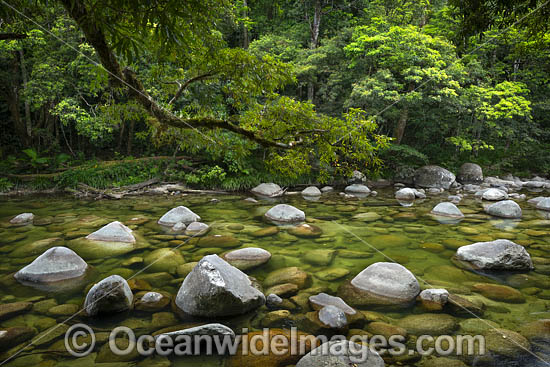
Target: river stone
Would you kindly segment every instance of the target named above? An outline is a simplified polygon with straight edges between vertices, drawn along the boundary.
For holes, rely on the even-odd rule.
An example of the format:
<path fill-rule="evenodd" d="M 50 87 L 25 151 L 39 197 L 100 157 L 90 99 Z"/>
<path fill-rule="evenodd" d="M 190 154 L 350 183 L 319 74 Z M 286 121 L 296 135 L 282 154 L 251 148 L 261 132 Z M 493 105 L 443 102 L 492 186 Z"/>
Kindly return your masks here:
<path fill-rule="evenodd" d="M 288 228 L 288 233 L 289 233 L 295 236 L 305 238 L 316 238 L 321 236 L 323 232 L 319 227 L 305 223 L 297 226 L 292 227 Z"/>
<path fill-rule="evenodd" d="M 408 201 L 412 201 L 416 198 L 416 194 L 414 189 L 409 188 L 403 188 L 401 189 L 395 193 L 395 197 L 397 200 Z"/>
<path fill-rule="evenodd" d="M 350 270 L 343 268 L 329 268 L 324 270 L 315 272 L 314 276 L 319 279 L 321 280 L 328 281 L 332 281 L 340 279 L 350 274 Z"/>
<path fill-rule="evenodd" d="M 455 218 L 460 218 L 464 217 L 464 215 L 456 205 L 450 202 L 443 202 L 438 204 L 432 209 L 431 213 L 435 215 L 452 217 Z"/>
<path fill-rule="evenodd" d="M 307 251 L 303 257 L 304 262 L 314 265 L 321 266 L 328 266 L 332 262 L 334 257 L 336 254 L 336 250 L 324 249 L 313 250 Z"/>
<path fill-rule="evenodd" d="M 476 335 L 485 333 L 485 332 L 494 328 L 498 328 L 498 324 L 492 321 L 484 319 L 478 318 L 469 318 L 464 320 L 459 323 L 461 332 L 466 333 L 472 335 Z"/>
<path fill-rule="evenodd" d="M 231 236 L 223 235 L 212 235 L 198 238 L 194 238 L 188 243 L 203 248 L 231 248 L 236 247 L 240 245 L 240 241 L 236 238 Z"/>
<path fill-rule="evenodd" d="M 503 200 L 490 205 L 485 208 L 485 212 L 491 215 L 504 218 L 517 219 L 522 218 L 522 211 L 519 205 L 515 202 L 511 200 Z"/>
<path fill-rule="evenodd" d="M 339 340 L 337 341 L 329 341 L 314 349 L 299 360 L 295 367 L 347 367 L 351 366 L 358 367 L 385 367 L 384 360 L 375 351 L 371 351 L 368 346 L 358 344 L 345 340 Z"/>
<path fill-rule="evenodd" d="M 34 260 L 33 262 L 17 272 L 14 276 L 18 281 L 25 281 L 37 283 L 45 283 L 54 282 L 81 277 L 86 273 L 89 265 L 73 251 L 64 247 L 53 247 L 45 252 Z"/>
<path fill-rule="evenodd" d="M 544 198 L 544 199 L 539 201 L 536 206 L 537 209 L 541 210 L 550 211 L 550 198 Z"/>
<path fill-rule="evenodd" d="M 520 245 L 508 240 L 500 239 L 489 242 L 480 242 L 458 248 L 456 255 L 458 260 L 469 262 L 473 266 L 478 269 L 493 270 L 529 270 L 533 269 L 532 261 L 528 252 Z"/>
<path fill-rule="evenodd" d="M 358 220 L 365 222 L 372 222 L 380 219 L 381 217 L 378 213 L 374 212 L 365 212 L 367 213 L 362 213 L 354 215 L 351 219 Z"/>
<path fill-rule="evenodd" d="M 340 329 L 345 327 L 348 323 L 346 316 L 343 310 L 337 307 L 332 305 L 327 305 L 329 306 L 325 306 L 319 310 L 318 316 L 321 323 L 331 328 Z"/>
<path fill-rule="evenodd" d="M 326 186 L 322 187 L 320 191 L 323 193 L 326 193 L 334 191 L 334 188 L 331 186 Z"/>
<path fill-rule="evenodd" d="M 525 337 L 531 341 L 550 342 L 550 319 L 541 319 L 535 321 L 529 322 L 525 324 L 520 327 L 519 332 Z"/>
<path fill-rule="evenodd" d="M 32 213 L 21 213 L 10 220 L 10 223 L 14 225 L 20 226 L 27 225 L 32 223 L 34 219 L 34 214 Z"/>
<path fill-rule="evenodd" d="M 274 183 L 262 183 L 251 190 L 252 193 L 259 196 L 264 197 L 277 197 L 282 196 L 284 192 L 279 185 L 278 185 Z"/>
<path fill-rule="evenodd" d="M 310 186 L 303 190 L 301 193 L 303 196 L 321 196 L 322 194 L 320 190 L 316 187 L 314 186 Z"/>
<path fill-rule="evenodd" d="M 283 303 L 283 299 L 277 295 L 275 294 L 269 294 L 266 298 L 266 305 L 268 309 L 277 309 Z"/>
<path fill-rule="evenodd" d="M 193 222 L 201 220 L 200 216 L 197 215 L 185 206 L 179 206 L 170 210 L 166 213 L 158 220 L 158 224 L 171 227 L 180 222 L 182 222 L 187 225 Z"/>
<path fill-rule="evenodd" d="M 179 233 L 184 232 L 187 227 L 184 222 L 178 222 L 172 227 L 171 231 L 175 233 Z"/>
<path fill-rule="evenodd" d="M 198 222 L 193 222 L 188 225 L 185 230 L 185 234 L 191 236 L 203 235 L 207 233 L 210 229 L 210 228 L 207 224 L 200 222 L 196 221 Z"/>
<path fill-rule="evenodd" d="M 182 284 L 176 297 L 175 304 L 186 313 L 195 316 L 212 317 L 229 316 L 242 314 L 261 306 L 265 303 L 265 296 L 260 291 L 253 287 L 251 281 L 246 274 L 228 263 L 216 255 L 208 255 L 201 259 L 197 265 L 185 279 Z"/>
<path fill-rule="evenodd" d="M 489 188 L 483 192 L 482 197 L 483 200 L 493 201 L 497 201 L 504 200 L 508 199 L 508 194 L 505 192 L 499 189 L 493 188 Z"/>
<path fill-rule="evenodd" d="M 144 294 L 140 299 L 136 301 L 135 305 L 135 309 L 137 310 L 151 312 L 156 312 L 161 310 L 165 308 L 170 302 L 170 298 L 158 292 L 153 292 L 151 291 Z"/>
<path fill-rule="evenodd" d="M 361 293 L 365 293 L 372 299 L 365 304 L 377 304 L 381 305 L 394 304 L 407 304 L 414 300 L 420 292 L 420 287 L 418 282 L 412 273 L 400 264 L 385 262 L 378 262 L 369 266 L 350 281 L 352 286 Z"/>
<path fill-rule="evenodd" d="M 0 330 L 0 350 L 5 351 L 9 350 L 9 348 L 13 347 L 31 339 L 36 333 L 36 329 L 28 327 L 9 327 L 4 330 Z"/>
<path fill-rule="evenodd" d="M 133 296 L 131 289 L 125 279 L 117 275 L 112 275 L 102 280 L 91 288 L 87 295 L 84 303 L 84 307 L 88 316 L 95 316 L 101 314 L 109 314 L 126 311 L 132 308 Z"/>
<path fill-rule="evenodd" d="M 116 242 L 135 243 L 136 240 L 132 233 L 132 230 L 120 222 L 114 221 L 104 226 L 100 229 L 92 233 L 85 237 L 86 239 L 95 241 Z"/>
<path fill-rule="evenodd" d="M 485 283 L 477 283 L 472 286 L 472 289 L 477 292 L 490 299 L 502 302 L 515 303 L 524 303 L 525 299 L 524 295 L 519 291 L 515 289 L 508 286 L 495 284 Z"/>
<path fill-rule="evenodd" d="M 329 295 L 325 293 L 321 293 L 309 297 L 309 301 L 311 305 L 314 310 L 319 310 L 324 307 L 329 306 L 333 306 L 338 308 L 348 315 L 355 315 L 356 311 L 342 300 L 342 298 Z"/>
<path fill-rule="evenodd" d="M 259 266 L 268 262 L 272 256 L 271 253 L 263 249 L 259 248 L 250 247 L 231 251 L 223 255 L 223 259 L 233 266 L 243 271 Z"/>
<path fill-rule="evenodd" d="M 415 335 L 430 335 L 434 336 L 441 335 L 450 335 L 458 326 L 458 324 L 454 317 L 446 314 L 427 313 L 425 314 L 411 315 L 399 320 L 399 325 L 408 331 L 408 333 Z"/>
<path fill-rule="evenodd" d="M 279 232 L 279 228 L 276 226 L 270 226 L 272 227 L 263 228 L 261 229 L 250 233 L 251 236 L 256 237 L 263 237 L 272 236 L 278 233 Z"/>
<path fill-rule="evenodd" d="M 460 168 L 457 175 L 457 181 L 463 184 L 481 184 L 483 181 L 483 173 L 482 168 L 478 165 L 474 163 L 464 163 Z"/>
<path fill-rule="evenodd" d="M 387 235 L 379 235 L 367 238 L 367 243 L 369 243 L 373 246 L 378 249 L 384 249 L 387 247 L 394 247 L 403 248 L 409 245 L 411 243 L 407 237 L 393 234 L 389 234 Z"/>
<path fill-rule="evenodd" d="M 363 194 L 365 195 L 370 193 L 371 191 L 367 186 L 360 184 L 353 184 L 346 187 L 345 190 L 346 193 L 355 194 Z"/>
<path fill-rule="evenodd" d="M 305 213 L 302 211 L 290 205 L 284 204 L 278 204 L 270 209 L 265 213 L 265 217 L 270 220 L 277 222 L 289 222 L 287 223 L 301 222 L 305 221 Z"/>
<path fill-rule="evenodd" d="M 160 272 L 165 271 L 172 274 L 175 274 L 178 267 L 186 262 L 182 254 L 177 250 L 165 248 L 161 248 L 153 251 L 149 254 L 144 257 L 145 269 L 149 272 Z"/>
<path fill-rule="evenodd" d="M 0 304 L 0 321 L 6 320 L 18 315 L 19 315 L 28 311 L 32 308 L 33 304 L 29 302 L 15 302 L 13 303 L 8 303 Z"/>
<path fill-rule="evenodd" d="M 296 284 L 288 283 L 283 283 L 285 284 L 280 284 L 273 286 L 269 288 L 264 292 L 267 294 L 274 294 L 281 297 L 287 298 L 292 296 L 298 293 L 299 288 Z"/>
<path fill-rule="evenodd" d="M 530 349 L 530 344 L 528 340 L 520 334 L 510 330 L 502 329 L 491 329 L 485 333 L 485 341 L 486 351 L 499 355 L 512 358 L 528 353 Z"/>
<path fill-rule="evenodd" d="M 447 170 L 441 167 L 433 165 L 429 165 L 420 168 L 415 171 L 414 177 L 414 181 L 415 185 L 425 188 L 435 188 L 448 190 L 455 181 L 455 175 Z"/>
<path fill-rule="evenodd" d="M 229 337 L 231 340 L 235 340 L 235 334 L 232 329 L 222 324 L 218 323 L 212 323 L 185 329 L 162 333 L 155 336 L 156 341 L 163 338 L 169 338 L 177 342 L 181 342 L 185 336 L 189 336 L 191 341 L 195 338 L 192 337 L 205 335 L 212 336 L 219 336 L 221 341 L 223 341 L 225 337 Z"/>
<path fill-rule="evenodd" d="M 438 311 L 442 310 L 444 305 L 447 303 L 449 295 L 448 291 L 444 289 L 425 289 L 420 293 L 419 298 L 424 308 L 430 311 Z"/>
<path fill-rule="evenodd" d="M 309 278 L 308 274 L 300 269 L 296 267 L 289 267 L 276 270 L 268 274 L 263 282 L 264 286 L 269 287 L 279 284 L 290 283 L 296 284 L 300 289 L 305 288 L 308 282 Z"/>
<path fill-rule="evenodd" d="M 388 339 L 393 335 L 400 335 L 407 338 L 407 331 L 403 328 L 384 322 L 379 321 L 375 321 L 369 323 L 366 329 L 369 332 L 374 335 L 379 335 L 383 336 Z"/>

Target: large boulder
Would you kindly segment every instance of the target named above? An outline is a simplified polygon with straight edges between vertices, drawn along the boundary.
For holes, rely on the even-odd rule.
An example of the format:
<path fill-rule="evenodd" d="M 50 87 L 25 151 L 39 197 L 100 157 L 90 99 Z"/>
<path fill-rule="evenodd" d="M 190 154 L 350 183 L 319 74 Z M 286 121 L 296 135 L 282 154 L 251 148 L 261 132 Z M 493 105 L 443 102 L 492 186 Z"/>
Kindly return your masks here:
<path fill-rule="evenodd" d="M 350 366 L 363 367 L 384 367 L 385 363 L 378 353 L 371 351 L 369 347 L 345 340 L 339 340 L 335 341 L 329 341 L 314 349 L 299 360 L 295 367 L 346 367 Z"/>
<path fill-rule="evenodd" d="M 537 202 L 536 208 L 540 210 L 550 211 L 550 198 L 545 198 Z"/>
<path fill-rule="evenodd" d="M 179 206 L 170 210 L 166 213 L 158 220 L 158 224 L 171 227 L 178 223 L 182 222 L 187 225 L 193 222 L 202 220 L 199 216 L 186 207 L 184 206 Z"/>
<path fill-rule="evenodd" d="M 88 316 L 94 316 L 102 314 L 109 314 L 121 312 L 131 309 L 133 301 L 133 295 L 129 285 L 125 279 L 118 275 L 112 275 L 102 280 L 90 289 L 85 299 L 84 306 L 86 312 Z"/>
<path fill-rule="evenodd" d="M 301 194 L 304 196 L 312 196 L 314 197 L 323 195 L 322 194 L 322 192 L 315 186 L 310 186 L 303 190 L 302 190 Z"/>
<path fill-rule="evenodd" d="M 257 289 L 253 287 L 251 281 L 246 274 L 215 255 L 209 255 L 202 258 L 199 262 L 187 276 L 181 285 L 175 301 L 176 305 L 187 314 L 204 317 L 216 317 L 237 315 L 242 314 L 261 306 L 265 303 L 265 296 Z"/>
<path fill-rule="evenodd" d="M 49 249 L 33 261 L 33 262 L 17 272 L 14 276 L 18 281 L 37 283 L 46 283 L 63 281 L 84 276 L 88 268 L 88 264 L 73 251 L 65 247 L 54 247 Z"/>
<path fill-rule="evenodd" d="M 282 190 L 280 186 L 274 183 L 262 183 L 251 190 L 252 193 L 258 196 L 263 197 L 268 197 L 270 198 L 282 196 L 284 192 L 284 190 Z"/>
<path fill-rule="evenodd" d="M 484 200 L 493 201 L 497 201 L 504 200 L 508 199 L 508 195 L 505 191 L 498 189 L 494 188 L 490 188 L 488 189 L 483 191 L 482 195 L 482 199 Z"/>
<path fill-rule="evenodd" d="M 405 305 L 409 304 L 417 297 L 420 292 L 420 286 L 414 275 L 407 269 L 398 263 L 380 262 L 371 265 L 366 268 L 351 280 L 351 285 L 356 294 L 349 302 L 355 305 Z"/>
<path fill-rule="evenodd" d="M 529 253 L 520 245 L 508 240 L 500 239 L 489 242 L 480 242 L 465 246 L 460 247 L 457 251 L 456 256 L 458 260 L 468 262 L 476 269 L 491 270 L 529 270 L 533 268 L 533 264 Z"/>
<path fill-rule="evenodd" d="M 346 193 L 355 194 L 361 194 L 366 195 L 370 194 L 371 190 L 365 185 L 359 184 L 353 184 L 346 187 L 345 190 Z"/>
<path fill-rule="evenodd" d="M 301 222 L 305 221 L 305 213 L 298 209 L 293 206 L 285 204 L 278 204 L 267 211 L 265 215 L 266 218 L 272 221 L 290 223 Z"/>
<path fill-rule="evenodd" d="M 260 248 L 250 247 L 248 248 L 244 248 L 231 251 L 223 255 L 224 260 L 233 266 L 243 271 L 259 266 L 266 263 L 270 260 L 271 256 L 271 252 Z"/>
<path fill-rule="evenodd" d="M 457 181 L 463 184 L 479 184 L 483 182 L 483 173 L 482 168 L 478 165 L 474 163 L 464 163 L 460 168 L 457 175 Z"/>
<path fill-rule="evenodd" d="M 449 171 L 441 167 L 433 165 L 429 165 L 420 168 L 415 171 L 414 178 L 414 185 L 425 188 L 436 188 L 448 190 L 455 181 L 455 175 Z"/>
<path fill-rule="evenodd" d="M 493 216 L 511 219 L 518 219 L 522 217 L 522 211 L 519 205 L 515 202 L 511 200 L 503 200 L 490 205 L 485 208 L 485 212 Z"/>
<path fill-rule="evenodd" d="M 450 202 L 443 202 L 438 204 L 433 208 L 431 212 L 433 215 L 449 217 L 456 218 L 462 218 L 465 216 L 464 215 L 456 205 Z"/>
<path fill-rule="evenodd" d="M 135 243 L 136 240 L 132 233 L 132 230 L 120 222 L 115 221 L 106 225 L 100 229 L 86 236 L 86 239 L 95 241 L 116 242 Z"/>

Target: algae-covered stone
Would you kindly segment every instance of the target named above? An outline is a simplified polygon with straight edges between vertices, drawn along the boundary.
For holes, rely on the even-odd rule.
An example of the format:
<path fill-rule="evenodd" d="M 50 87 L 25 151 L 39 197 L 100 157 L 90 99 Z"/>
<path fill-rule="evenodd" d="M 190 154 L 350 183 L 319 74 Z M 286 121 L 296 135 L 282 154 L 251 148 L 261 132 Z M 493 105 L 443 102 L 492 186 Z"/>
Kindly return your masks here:
<path fill-rule="evenodd" d="M 145 269 L 150 272 L 158 272 L 165 271 L 172 274 L 175 274 L 178 267 L 179 266 L 185 263 L 185 259 L 179 250 L 165 248 L 155 250 L 148 255 L 144 257 Z"/>
<path fill-rule="evenodd" d="M 522 293 L 515 289 L 508 286 L 486 283 L 478 283 L 473 285 L 473 290 L 480 293 L 484 296 L 490 299 L 502 302 L 515 303 L 521 303 L 525 302 L 525 297 Z"/>
<path fill-rule="evenodd" d="M 314 238 L 319 237 L 322 235 L 323 231 L 319 227 L 305 223 L 300 225 L 288 228 L 288 232 L 293 235 L 298 237 L 309 238 Z"/>
<path fill-rule="evenodd" d="M 308 263 L 313 265 L 324 266 L 329 266 L 332 261 L 336 253 L 335 250 L 322 249 L 307 251 L 303 258 L 304 261 Z"/>
<path fill-rule="evenodd" d="M 278 233 L 279 232 L 279 228 L 276 226 L 272 226 L 270 227 L 264 228 L 250 233 L 251 236 L 256 237 L 263 237 L 272 236 Z"/>
<path fill-rule="evenodd" d="M 415 335 L 450 335 L 458 326 L 456 319 L 450 315 L 444 314 L 426 313 L 428 314 L 409 315 L 399 321 L 400 327 L 406 329 L 408 333 Z"/>
<path fill-rule="evenodd" d="M 263 282 L 264 286 L 268 287 L 279 284 L 289 283 L 296 284 L 300 289 L 305 288 L 309 280 L 309 276 L 307 273 L 296 267 L 289 267 L 276 270 L 268 274 Z"/>
<path fill-rule="evenodd" d="M 203 248 L 231 248 L 236 247 L 240 245 L 240 241 L 236 238 L 231 236 L 223 235 L 211 235 L 207 236 L 198 238 L 193 238 L 189 243 L 197 246 Z"/>
<path fill-rule="evenodd" d="M 485 342 L 486 350 L 492 353 L 503 356 L 512 358 L 529 352 L 530 348 L 530 344 L 528 340 L 520 334 L 510 330 L 502 329 L 491 329 L 485 333 Z"/>
<path fill-rule="evenodd" d="M 0 321 L 6 320 L 8 319 L 29 311 L 32 307 L 32 303 L 28 302 L 16 302 L 12 303 L 8 303 L 0 304 Z"/>

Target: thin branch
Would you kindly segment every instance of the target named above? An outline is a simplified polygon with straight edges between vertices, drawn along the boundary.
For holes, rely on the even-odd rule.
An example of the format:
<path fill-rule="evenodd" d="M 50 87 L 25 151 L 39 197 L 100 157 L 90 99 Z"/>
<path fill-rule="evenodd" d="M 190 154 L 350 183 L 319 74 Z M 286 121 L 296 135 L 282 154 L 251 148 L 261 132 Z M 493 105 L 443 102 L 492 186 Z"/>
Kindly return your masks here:
<path fill-rule="evenodd" d="M 180 86 L 178 90 L 174 96 L 169 102 L 170 105 L 174 103 L 181 95 L 186 88 L 191 84 L 199 81 L 204 80 L 215 75 L 217 73 L 213 72 L 207 72 L 207 73 L 191 78 L 185 82 L 183 83 L 179 82 L 175 82 Z"/>

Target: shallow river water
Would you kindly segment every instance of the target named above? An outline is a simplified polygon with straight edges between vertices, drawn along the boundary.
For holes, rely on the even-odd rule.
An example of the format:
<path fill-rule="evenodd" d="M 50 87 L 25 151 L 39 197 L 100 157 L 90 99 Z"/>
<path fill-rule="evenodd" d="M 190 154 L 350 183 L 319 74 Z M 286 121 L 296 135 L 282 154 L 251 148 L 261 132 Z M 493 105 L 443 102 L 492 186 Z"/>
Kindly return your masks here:
<path fill-rule="evenodd" d="M 69 317 L 82 305 L 89 285 L 111 274 L 146 282 L 133 282 L 134 293 L 150 289 L 176 295 L 186 272 L 181 260 L 175 265 L 152 266 L 142 272 L 150 253 L 157 249 L 178 247 L 185 263 L 196 262 L 208 254 L 222 254 L 230 250 L 245 247 L 260 247 L 272 253 L 270 262 L 246 272 L 261 284 L 269 273 L 285 267 L 297 267 L 309 274 L 308 286 L 290 299 L 293 303 L 292 316 L 277 327 L 303 326 L 298 317 L 312 311 L 304 299 L 321 291 L 337 296 L 339 286 L 375 262 L 392 261 L 402 264 L 416 276 L 423 288 L 444 288 L 484 307 L 482 318 L 490 323 L 477 323 L 472 315 L 457 313 L 452 315 L 456 324 L 451 334 L 467 334 L 486 331 L 487 325 L 518 332 L 529 322 L 550 318 L 550 223 L 545 213 L 537 211 L 525 201 L 519 202 L 523 210 L 522 221 L 507 221 L 487 216 L 483 211 L 483 202 L 467 195 L 458 206 L 467 217 L 458 223 L 440 223 L 429 215 L 431 209 L 446 198 L 447 193 L 418 200 L 410 207 L 400 206 L 393 197 L 393 191 L 382 189 L 377 197 L 346 200 L 336 193 L 324 194 L 319 201 L 308 201 L 298 195 L 287 196 L 276 201 L 260 200 L 257 204 L 245 201 L 246 196 L 226 195 L 149 196 L 97 201 L 77 200 L 71 197 L 29 197 L 0 200 L 0 304 L 27 301 L 34 303 L 32 309 L 0 321 L 0 330 L 23 326 L 34 328 L 36 334 L 44 333 Z M 119 325 L 128 326 L 143 334 L 183 325 L 190 325 L 199 320 L 181 320 L 168 307 L 157 312 L 132 311 L 111 317 L 91 320 L 80 315 L 66 323 L 87 322 L 98 332 L 98 343 L 93 354 L 77 360 L 63 352 L 63 332 L 53 332 L 6 363 L 13 366 L 83 366 L 101 362 L 119 362 L 113 366 L 218 366 L 231 363 L 228 357 L 149 357 L 144 359 L 110 360 L 101 349 L 110 330 Z M 93 266 L 93 272 L 85 285 L 57 292 L 22 285 L 13 279 L 13 273 L 30 263 L 47 248 L 67 245 Z M 535 270 L 525 273 L 479 274 L 459 268 L 452 259 L 459 246 L 496 239 L 509 239 L 525 247 L 533 259 Z M 207 245 L 199 245 L 183 236 L 169 233 L 156 222 L 168 210 L 179 205 L 187 206 L 212 227 L 207 236 L 222 235 L 232 237 Z M 291 235 L 284 226 L 259 238 L 257 231 L 274 226 L 263 219 L 263 214 L 278 202 L 288 203 L 304 211 L 308 222 L 322 229 L 322 235 L 314 239 Z M 77 240 L 115 220 L 125 223 L 138 235 L 138 246 L 113 252 L 87 248 Z M 428 312 L 418 304 L 404 309 L 365 309 L 366 323 L 347 332 L 367 331 L 369 321 L 383 321 L 399 327 L 403 318 Z M 238 330 L 245 327 L 252 331 L 262 328 L 262 319 L 269 311 L 265 306 L 241 317 L 215 320 Z M 507 285 L 519 291 L 512 299 L 482 292 L 474 286 L 480 283 Z M 9 226 L 9 219 L 22 212 L 35 213 L 34 225 L 19 227 Z M 544 366 L 542 360 L 512 357 L 507 360 L 511 365 Z M 385 364 L 422 366 L 425 362 L 416 357 Z M 548 344 L 541 346 L 535 344 L 528 347 L 544 358 L 550 358 Z M 9 350 L 0 348 L 0 363 L 26 343 Z M 262 367 L 278 365 L 261 362 Z M 377 214 L 355 217 L 368 212 Z M 441 366 L 453 366 L 442 361 Z M 470 366 L 475 362 L 464 359 Z"/>

